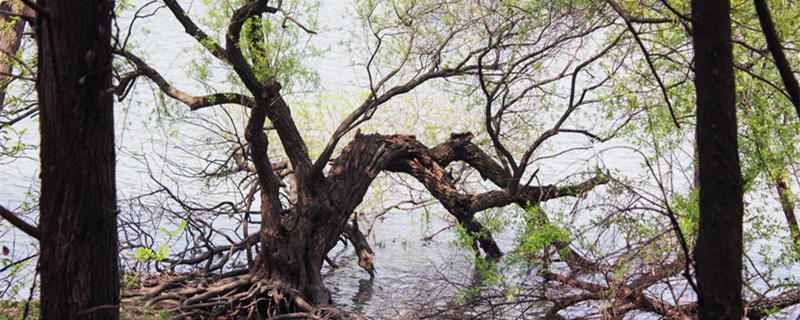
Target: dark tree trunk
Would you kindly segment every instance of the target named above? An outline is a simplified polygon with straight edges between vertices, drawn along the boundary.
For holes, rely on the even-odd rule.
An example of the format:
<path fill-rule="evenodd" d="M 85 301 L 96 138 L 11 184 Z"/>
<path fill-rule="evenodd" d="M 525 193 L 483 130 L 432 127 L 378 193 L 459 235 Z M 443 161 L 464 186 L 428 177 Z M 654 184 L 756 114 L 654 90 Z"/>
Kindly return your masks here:
<path fill-rule="evenodd" d="M 266 102 L 258 99 L 250 117 L 247 129 L 246 136 L 251 145 L 251 154 L 259 175 L 259 182 L 262 187 L 261 198 L 262 223 L 260 232 L 261 248 L 257 262 L 252 273 L 263 279 L 276 282 L 297 290 L 313 304 L 329 304 L 331 297 L 329 291 L 324 287 L 320 273 L 325 257 L 336 243 L 352 213 L 362 200 L 370 184 L 380 172 L 381 164 L 370 170 L 371 159 L 379 147 L 377 141 L 360 141 L 352 143 L 343 150 L 340 160 L 334 163 L 327 177 L 310 178 L 301 166 L 295 166 L 297 178 L 297 201 L 290 212 L 284 212 L 278 198 L 279 181 L 272 171 L 266 151 L 268 141 L 262 129 L 265 117 L 276 118 L 268 110 L 288 113 L 288 108 L 278 95 L 268 108 Z"/>
<path fill-rule="evenodd" d="M 699 317 L 703 319 L 741 319 L 743 315 L 742 292 L 742 224 L 743 210 L 742 189 L 743 181 L 741 175 L 738 151 L 735 93 L 730 23 L 730 3 L 726 0 L 694 0 L 692 4 L 694 27 L 694 45 L 696 74 L 695 83 L 697 98 L 697 122 L 696 135 L 698 150 L 699 190 L 699 208 L 700 212 L 698 236 L 694 253 L 698 287 Z"/>
<path fill-rule="evenodd" d="M 39 81 L 38 85 L 41 127 L 41 195 L 40 204 L 41 256 L 40 261 L 41 283 L 41 319 L 118 319 L 119 298 L 118 244 L 116 222 L 115 157 L 111 65 L 110 25 L 115 2 L 106 0 L 39 0 L 37 5 L 45 11 L 38 12 L 37 28 Z"/>
<path fill-rule="evenodd" d="M 23 13 L 23 5 L 17 0 L 0 0 L 0 110 L 3 109 L 7 87 L 11 80 L 8 75 L 12 72 L 13 59 L 9 56 L 16 53 L 20 45 L 25 24 L 25 20 L 12 17 L 15 15 L 19 15 Z"/>
<path fill-rule="evenodd" d="M 252 273 L 265 280 L 275 282 L 300 291 L 303 297 L 308 298 L 315 304 L 330 303 L 330 296 L 322 284 L 320 272 L 323 260 L 328 249 L 327 236 L 338 229 L 339 234 L 343 227 L 329 221 L 313 219 L 319 216 L 332 216 L 330 204 L 326 207 L 319 204 L 330 200 L 321 196 L 317 198 L 308 195 L 309 189 L 302 183 L 298 181 L 298 198 L 293 212 L 284 214 L 282 205 L 279 199 L 280 182 L 273 172 L 267 152 L 268 142 L 267 137 L 263 130 L 264 123 L 269 114 L 278 110 L 289 111 L 281 97 L 275 94 L 271 101 L 258 97 L 252 111 L 246 130 L 246 137 L 251 146 L 251 155 L 258 174 L 259 183 L 261 187 L 261 220 L 260 237 L 261 249 Z M 302 170 L 295 174 L 302 176 Z"/>

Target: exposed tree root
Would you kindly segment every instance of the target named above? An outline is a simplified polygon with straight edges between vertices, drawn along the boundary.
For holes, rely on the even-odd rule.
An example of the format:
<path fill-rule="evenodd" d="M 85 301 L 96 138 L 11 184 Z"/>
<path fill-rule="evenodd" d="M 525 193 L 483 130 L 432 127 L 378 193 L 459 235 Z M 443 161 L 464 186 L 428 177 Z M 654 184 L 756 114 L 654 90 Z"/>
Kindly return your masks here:
<path fill-rule="evenodd" d="M 146 307 L 164 308 L 173 314 L 172 319 L 217 319 L 221 316 L 225 319 L 362 319 L 362 317 L 327 305 L 314 306 L 305 300 L 300 292 L 284 284 L 264 280 L 249 274 L 230 277 L 216 280 L 193 273 L 175 276 L 158 283 L 125 293 L 126 297 L 143 299 Z"/>

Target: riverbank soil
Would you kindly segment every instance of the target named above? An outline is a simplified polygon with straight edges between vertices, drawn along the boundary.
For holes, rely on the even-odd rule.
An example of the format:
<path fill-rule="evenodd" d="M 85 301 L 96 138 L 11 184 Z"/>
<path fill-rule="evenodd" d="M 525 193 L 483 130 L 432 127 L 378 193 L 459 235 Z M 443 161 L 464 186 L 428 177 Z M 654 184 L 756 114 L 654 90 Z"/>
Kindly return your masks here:
<path fill-rule="evenodd" d="M 172 314 L 165 309 L 169 307 L 168 305 L 156 305 L 152 307 L 144 307 L 141 299 L 135 298 L 131 299 L 121 299 L 120 319 L 129 320 L 164 320 L 172 318 Z M 39 310 L 39 299 L 28 302 L 26 301 L 0 301 L 0 320 L 21 320 L 25 315 L 25 320 L 32 320 L 39 319 L 40 315 Z M 26 305 L 28 306 L 26 315 Z"/>

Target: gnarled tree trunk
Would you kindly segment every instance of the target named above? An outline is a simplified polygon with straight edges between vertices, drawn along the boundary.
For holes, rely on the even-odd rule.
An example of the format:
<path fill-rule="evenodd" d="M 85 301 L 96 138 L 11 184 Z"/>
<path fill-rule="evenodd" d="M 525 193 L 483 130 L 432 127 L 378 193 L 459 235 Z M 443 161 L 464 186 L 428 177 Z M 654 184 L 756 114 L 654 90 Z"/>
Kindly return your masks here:
<path fill-rule="evenodd" d="M 606 181 L 600 178 L 593 178 L 576 188 L 557 188 L 553 186 L 521 186 L 518 194 L 513 195 L 501 190 L 477 194 L 463 194 L 458 191 L 443 168 L 453 161 L 470 162 L 485 178 L 499 181 L 503 180 L 501 167 L 470 141 L 472 134 L 455 135 L 435 148 L 429 149 L 412 136 L 398 135 L 356 135 L 332 165 L 327 177 L 302 180 L 298 185 L 298 200 L 292 210 L 278 219 L 273 218 L 281 212 L 277 208 L 277 185 L 262 189 L 262 221 L 260 258 L 254 273 L 267 279 L 276 280 L 299 290 L 315 304 L 330 303 L 330 295 L 321 282 L 320 271 L 325 257 L 335 244 L 355 209 L 362 201 L 370 184 L 382 171 L 407 173 L 422 183 L 457 220 L 465 229 L 477 235 L 476 243 L 489 258 L 499 258 L 502 253 L 493 238 L 475 218 L 475 214 L 486 209 L 518 203 L 535 203 L 561 196 L 578 194 Z M 254 120 L 258 115 L 254 110 L 249 128 L 262 128 Z M 248 139 L 253 146 L 267 140 L 252 139 L 248 132 Z M 254 161 L 260 148 L 253 148 Z M 261 183 L 271 183 L 269 179 Z"/>

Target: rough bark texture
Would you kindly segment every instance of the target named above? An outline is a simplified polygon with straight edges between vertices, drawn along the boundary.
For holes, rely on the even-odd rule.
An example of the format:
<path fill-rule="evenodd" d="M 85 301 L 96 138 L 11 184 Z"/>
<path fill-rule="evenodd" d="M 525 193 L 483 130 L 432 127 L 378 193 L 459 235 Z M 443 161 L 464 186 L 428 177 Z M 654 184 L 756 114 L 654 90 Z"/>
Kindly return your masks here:
<path fill-rule="evenodd" d="M 20 45 L 25 24 L 25 20 L 13 16 L 22 14 L 23 10 L 23 6 L 19 0 L 0 0 L 0 110 L 3 109 L 7 87 L 11 80 L 9 76 L 12 71 L 12 58 L 9 56 L 16 53 Z"/>
<path fill-rule="evenodd" d="M 698 236 L 694 254 L 696 265 L 698 288 L 699 318 L 704 319 L 741 319 L 743 315 L 742 294 L 742 218 L 743 214 L 742 181 L 738 151 L 735 92 L 730 24 L 730 3 L 726 0 L 697 0 L 692 2 L 694 26 L 694 44 L 696 75 L 695 82 L 697 98 L 697 121 L 696 136 L 698 148 L 699 190 L 699 208 L 700 212 Z"/>
<path fill-rule="evenodd" d="M 40 0 L 37 24 L 38 36 L 39 97 L 41 128 L 41 197 L 40 201 L 41 257 L 40 261 L 41 283 L 41 319 L 118 319 L 119 297 L 118 245 L 116 223 L 115 161 L 111 67 L 110 23 L 115 2 L 106 0 Z"/>

